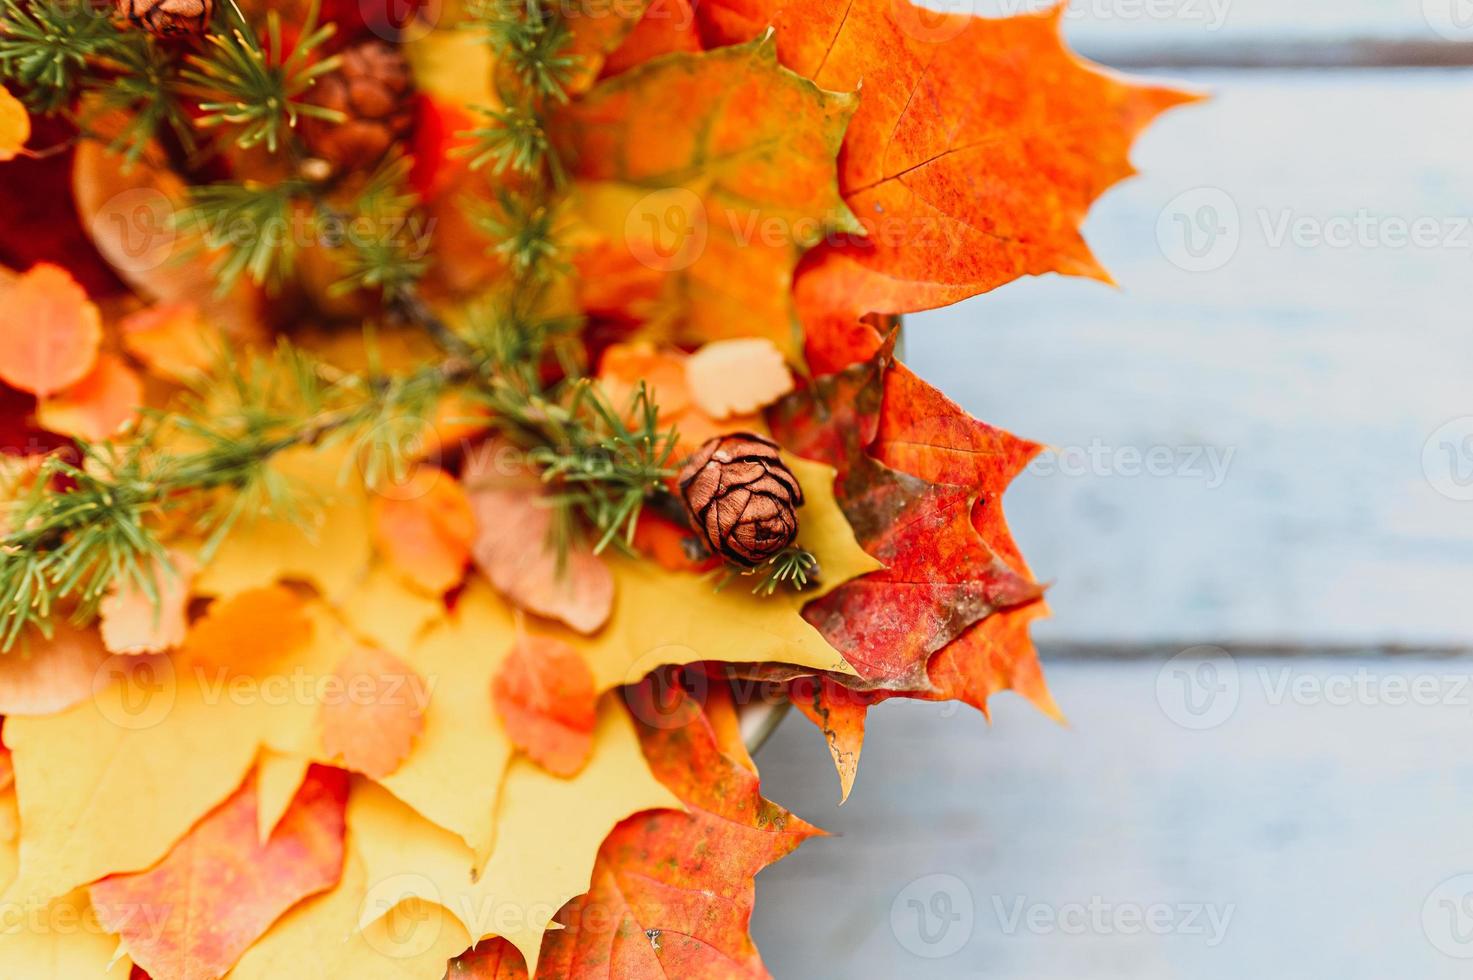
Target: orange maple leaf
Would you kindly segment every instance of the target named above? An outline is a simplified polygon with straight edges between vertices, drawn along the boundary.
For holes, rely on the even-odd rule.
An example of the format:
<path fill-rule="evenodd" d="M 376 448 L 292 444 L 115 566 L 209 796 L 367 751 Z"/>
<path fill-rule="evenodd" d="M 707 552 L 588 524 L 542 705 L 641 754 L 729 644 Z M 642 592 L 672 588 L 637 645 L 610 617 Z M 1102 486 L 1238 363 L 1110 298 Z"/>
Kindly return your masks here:
<path fill-rule="evenodd" d="M 225 668 L 245 674 L 267 669 L 296 652 L 310 640 L 313 627 L 302 599 L 290 589 L 280 584 L 242 591 L 229 598 L 215 600 L 189 631 L 182 652 L 196 664 Z"/>
<path fill-rule="evenodd" d="M 660 726 L 639 725 L 644 752 L 654 774 L 688 806 L 688 811 L 654 811 L 630 817 L 612 831 L 599 852 L 589 893 L 565 905 L 556 919 L 565 928 L 546 933 L 537 976 L 548 978 L 766 976 L 749 932 L 756 872 L 787 855 L 820 830 L 761 797 L 757 775 L 724 750 L 719 732 L 705 712 L 682 692 L 672 691 L 674 699 L 690 702 L 652 711 L 635 708 L 636 717 L 661 718 Z M 711 690 L 711 700 L 730 697 L 723 687 Z M 634 700 L 649 694 L 647 685 L 630 695 Z"/>
<path fill-rule="evenodd" d="M 1060 37 L 1064 3 L 1039 13 L 1003 18 L 938 13 L 904 0 L 713 0 L 698 7 L 708 42 L 738 43 L 775 27 L 781 61 L 828 90 L 861 92 L 860 106 L 844 137 L 839 187 L 866 232 L 862 239 L 832 241 L 811 254 L 802 275 L 820 280 L 806 284 L 805 323 L 812 311 L 908 312 L 946 305 L 1025 275 L 1059 272 L 1108 280 L 1078 231 L 1090 204 L 1110 185 L 1134 173 L 1127 156 L 1132 141 L 1158 114 L 1195 97 L 1164 86 L 1135 83 L 1096 68 L 1068 51 Z"/>
<path fill-rule="evenodd" d="M 155 980 L 219 980 L 276 920 L 303 899 L 335 886 L 342 872 L 348 779 L 341 771 L 314 766 L 281 822 L 264 845 L 258 837 L 255 777 L 250 775 L 238 791 L 185 835 L 156 866 L 144 872 L 110 876 L 90 886 L 90 896 L 99 921 L 108 932 L 118 934 L 129 956 Z"/>
<path fill-rule="evenodd" d="M 566 643 L 553 637 L 528 635 L 520 637 L 492 680 L 492 697 L 498 714 L 513 743 L 537 763 L 555 775 L 570 777 L 581 771 L 592 753 L 598 691 L 593 673 L 579 652 Z"/>

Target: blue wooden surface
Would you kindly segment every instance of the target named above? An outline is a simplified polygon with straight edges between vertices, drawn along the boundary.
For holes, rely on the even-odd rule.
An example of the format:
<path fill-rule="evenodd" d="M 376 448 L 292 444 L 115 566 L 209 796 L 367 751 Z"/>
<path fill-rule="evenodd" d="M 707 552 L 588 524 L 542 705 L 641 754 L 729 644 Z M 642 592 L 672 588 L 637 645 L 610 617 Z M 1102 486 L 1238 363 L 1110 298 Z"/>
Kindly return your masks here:
<path fill-rule="evenodd" d="M 1467 597 L 1473 593 L 1473 504 L 1447 496 L 1448 460 L 1426 470 L 1422 451 L 1446 421 L 1473 415 L 1473 231 L 1472 128 L 1450 123 L 1473 104 L 1473 75 L 1456 71 L 1199 74 L 1187 79 L 1216 93 L 1212 103 L 1171 114 L 1143 139 L 1135 156 L 1144 175 L 1107 194 L 1087 223 L 1087 237 L 1122 288 L 1056 277 L 1023 281 L 949 309 L 912 317 L 906 347 L 915 368 L 980 417 L 1062 449 L 1015 483 L 1005 502 L 1016 533 L 1039 576 L 1054 581 L 1055 619 L 1038 630 L 1042 637 L 1075 641 L 1238 640 L 1468 643 L 1473 637 Z M 1194 260 L 1183 244 L 1180 221 L 1189 221 L 1201 250 L 1208 242 L 1195 223 L 1210 217 L 1224 252 Z M 1395 222 L 1430 222 L 1437 240 L 1428 247 L 1397 243 Z M 1314 232 L 1332 236 L 1364 219 L 1371 234 L 1346 246 L 1314 242 Z M 1454 439 L 1463 479 L 1473 457 Z M 1160 475 L 1144 471 L 1154 449 Z"/>

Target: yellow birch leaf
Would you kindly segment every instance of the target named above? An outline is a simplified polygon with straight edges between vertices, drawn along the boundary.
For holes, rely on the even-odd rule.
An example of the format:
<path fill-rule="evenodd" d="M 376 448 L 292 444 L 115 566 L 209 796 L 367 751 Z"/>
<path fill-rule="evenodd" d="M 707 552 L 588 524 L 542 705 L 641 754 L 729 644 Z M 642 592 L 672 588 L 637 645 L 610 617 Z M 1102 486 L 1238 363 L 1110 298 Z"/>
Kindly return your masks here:
<path fill-rule="evenodd" d="M 591 638 L 564 629 L 558 633 L 583 652 L 602 690 L 637 681 L 658 666 L 702 661 L 755 662 L 767 661 L 853 674 L 840 653 L 800 616 L 802 607 L 848 580 L 882 566 L 860 548 L 833 495 L 834 469 L 819 463 L 788 456 L 790 467 L 804 488 L 806 503 L 799 511 L 800 531 L 798 542 L 817 556 L 823 577 L 817 585 L 798 593 L 783 588 L 769 597 L 753 596 L 747 579 L 739 578 L 717 592 L 713 578 L 668 571 L 649 561 L 612 555 L 606 557 L 615 578 L 615 607 L 606 628 Z"/>
<path fill-rule="evenodd" d="M 257 821 L 259 838 L 264 845 L 290 806 L 303 783 L 311 764 L 309 758 L 283 754 L 264 748 L 259 755 L 255 777 L 258 807 Z"/>
<path fill-rule="evenodd" d="M 373 786 L 362 786 L 350 802 L 350 824 L 355 828 L 370 880 L 400 882 L 403 890 L 388 899 L 411 897 L 443 906 L 453 914 L 476 941 L 497 934 L 517 945 L 534 973 L 544 931 L 558 910 L 570 899 L 587 890 L 598 849 L 610 830 L 624 818 L 647 809 L 683 807 L 679 800 L 651 774 L 622 700 L 605 698 L 595 734 L 593 758 L 576 777 L 562 780 L 522 757 L 511 765 L 502 794 L 497 832 L 498 845 L 484 869 L 457 838 L 425 824 L 416 814 Z M 388 902 L 366 904 L 360 924 L 369 929 L 387 911 Z"/>
<path fill-rule="evenodd" d="M 0 961 L 5 977 L 27 980 L 128 980 L 133 966 L 127 957 L 118 953 L 119 946 L 117 938 L 103 931 L 94 914 L 84 889 L 78 890 L 43 907 L 23 907 L 21 920 L 0 931 Z"/>
<path fill-rule="evenodd" d="M 298 520 L 280 516 L 245 516 L 233 527 L 194 584 L 198 594 L 227 596 L 287 579 L 309 582 L 329 601 L 347 596 L 368 571 L 371 559 L 367 496 L 360 475 L 345 465 L 349 446 L 327 449 L 305 448 L 283 452 L 269 465 L 298 491 Z"/>
<path fill-rule="evenodd" d="M 420 674 L 431 693 L 424 726 L 408 759 L 393 773 L 379 782 L 430 821 L 458 835 L 476 854 L 489 855 L 495 837 L 495 816 L 498 794 L 514 748 L 494 714 L 490 694 L 492 679 L 499 664 L 514 643 L 516 635 L 510 611 L 483 581 L 473 581 L 459 599 L 454 613 L 402 656 Z"/>
<path fill-rule="evenodd" d="M 398 905 L 370 929 L 358 930 L 360 909 L 375 897 L 362 861 L 355 851 L 356 836 L 349 811 L 348 855 L 340 883 L 331 891 L 303 902 L 275 924 L 242 958 L 227 976 L 229 980 L 283 980 L 333 978 L 357 980 L 444 980 L 447 961 L 470 946 L 470 939 L 458 922 L 440 906 L 413 900 Z M 379 882 L 380 890 L 394 884 Z"/>

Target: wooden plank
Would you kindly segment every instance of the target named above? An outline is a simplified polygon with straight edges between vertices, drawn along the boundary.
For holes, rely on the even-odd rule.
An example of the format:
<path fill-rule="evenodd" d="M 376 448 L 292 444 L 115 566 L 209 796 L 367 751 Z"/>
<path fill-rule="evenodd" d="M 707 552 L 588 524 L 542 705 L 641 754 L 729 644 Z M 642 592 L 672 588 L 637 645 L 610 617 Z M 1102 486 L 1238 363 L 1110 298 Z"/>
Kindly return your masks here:
<path fill-rule="evenodd" d="M 1473 129 L 1449 124 L 1473 102 L 1473 76 L 1456 71 L 1200 73 L 1183 77 L 1216 93 L 1213 103 L 1172 114 L 1144 137 L 1135 158 L 1144 175 L 1105 196 L 1086 225 L 1087 238 L 1123 288 L 1057 277 L 1029 280 L 908 321 L 907 353 L 915 368 L 981 417 L 1062 449 L 1017 482 L 1005 500 L 1009 517 L 1039 576 L 1052 580 L 1055 618 L 1038 633 L 1054 641 L 1145 643 L 1187 639 L 1300 644 L 1390 642 L 1460 646 L 1473 641 L 1473 522 L 1466 492 L 1473 466 L 1462 428 L 1444 424 L 1473 416 L 1473 231 L 1473 188 L 1465 162 L 1473 157 Z M 1203 228 L 1222 229 L 1217 248 L 1193 259 L 1185 231 L 1205 249 Z M 1432 230 L 1420 244 L 1403 240 L 1412 225 Z"/>
<path fill-rule="evenodd" d="M 1473 36 L 1473 10 L 1466 9 L 1463 0 L 1351 0 L 1333 5 L 1303 0 L 1070 0 L 1065 16 L 1066 36 L 1085 55 L 1117 66 L 1218 65 L 1468 64 Z M 1052 0 L 935 0 L 933 6 L 994 16 L 1045 8 Z"/>
<path fill-rule="evenodd" d="M 1473 660 L 1239 660 L 1233 663 L 1239 693 L 1219 726 L 1196 731 L 1179 725 L 1187 689 L 1161 661 L 1054 664 L 1050 679 L 1073 727 L 1055 726 L 1011 695 L 996 699 L 993 726 L 969 709 L 894 701 L 875 710 L 854 795 L 842 809 L 821 737 L 794 714 L 759 756 L 766 794 L 837 834 L 810 844 L 760 876 L 755 935 L 774 976 L 800 978 L 961 977 L 1020 980 L 1080 977 L 1132 980 L 1240 980 L 1244 977 L 1449 980 L 1468 976 L 1473 950 L 1473 876 L 1473 832 L 1473 758 L 1466 752 Z M 1149 915 L 1166 924 L 1159 936 L 1139 924 Z M 1431 698 L 1408 702 L 1419 685 Z"/>

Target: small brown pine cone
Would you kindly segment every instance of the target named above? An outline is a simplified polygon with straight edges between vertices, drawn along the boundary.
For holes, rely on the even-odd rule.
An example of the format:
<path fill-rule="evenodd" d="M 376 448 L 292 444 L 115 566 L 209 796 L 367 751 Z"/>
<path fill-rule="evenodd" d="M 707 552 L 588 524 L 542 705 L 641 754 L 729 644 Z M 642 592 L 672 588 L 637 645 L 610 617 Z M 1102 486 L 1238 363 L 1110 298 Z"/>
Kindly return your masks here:
<path fill-rule="evenodd" d="M 715 437 L 702 445 L 683 468 L 677 479 L 689 518 L 711 552 L 745 567 L 756 567 L 793 543 L 799 529 L 796 508 L 803 504 L 803 492 L 796 478 L 783 462 L 776 444 L 765 438 L 744 431 Z"/>
<path fill-rule="evenodd" d="M 195 36 L 203 34 L 213 15 L 214 0 L 114 0 L 117 11 L 134 25 L 158 36 Z"/>
<path fill-rule="evenodd" d="M 397 47 L 375 40 L 354 45 L 343 52 L 340 69 L 321 78 L 309 96 L 310 103 L 340 112 L 347 118 L 341 123 L 309 117 L 303 121 L 303 137 L 310 151 L 340 168 L 350 170 L 366 169 L 378 161 L 394 144 L 408 135 L 414 123 L 412 74 L 407 63 Z"/>

